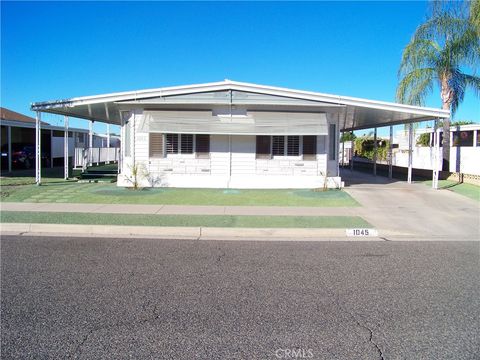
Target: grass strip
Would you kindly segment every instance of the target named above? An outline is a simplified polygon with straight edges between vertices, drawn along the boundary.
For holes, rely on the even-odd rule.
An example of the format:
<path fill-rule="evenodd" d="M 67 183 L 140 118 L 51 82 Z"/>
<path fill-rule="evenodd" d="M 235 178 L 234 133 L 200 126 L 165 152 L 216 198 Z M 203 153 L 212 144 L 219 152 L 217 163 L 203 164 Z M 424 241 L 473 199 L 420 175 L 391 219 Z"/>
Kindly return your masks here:
<path fill-rule="evenodd" d="M 464 183 L 459 183 L 454 181 L 448 180 L 439 180 L 439 189 L 445 189 L 459 194 L 480 202 L 480 187 L 472 184 Z M 424 184 L 431 187 L 433 182 L 431 181 L 425 181 Z"/>
<path fill-rule="evenodd" d="M 68 195 L 69 202 L 76 203 L 129 204 L 201 205 L 238 206 L 301 206 L 324 207 L 344 207 L 359 206 L 358 202 L 345 192 L 340 190 L 314 191 L 309 189 L 275 190 L 254 190 L 171 188 L 147 188 L 137 191 L 117 186 L 116 184 L 90 184 L 64 183 L 48 183 L 41 186 L 29 185 L 16 187 L 12 186 L 2 186 L 2 201 L 15 202 L 60 202 L 63 196 Z"/>
<path fill-rule="evenodd" d="M 44 212 L 1 211 L 0 216 L 1 223 L 38 223 L 61 224 L 119 225 L 138 226 L 162 226 L 185 227 L 222 227 L 255 228 L 349 228 L 372 227 L 363 218 L 356 216 L 325 216 L 321 217 L 305 216 L 241 216 L 219 215 L 191 215 L 115 214 L 78 213 Z"/>

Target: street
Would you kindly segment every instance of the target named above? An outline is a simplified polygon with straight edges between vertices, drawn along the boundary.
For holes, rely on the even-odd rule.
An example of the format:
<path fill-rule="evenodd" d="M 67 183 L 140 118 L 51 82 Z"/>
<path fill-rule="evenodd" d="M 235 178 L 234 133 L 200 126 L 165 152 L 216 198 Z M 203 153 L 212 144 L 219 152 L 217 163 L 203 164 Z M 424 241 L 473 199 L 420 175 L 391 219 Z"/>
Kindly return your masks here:
<path fill-rule="evenodd" d="M 300 359 L 478 359 L 480 346 L 479 335 L 480 291 L 479 242 L 416 241 L 404 242 L 272 242 L 250 241 L 196 241 L 145 239 L 72 238 L 21 236 L 3 236 L 1 242 L 1 351 L 3 359 L 127 359 Z"/>

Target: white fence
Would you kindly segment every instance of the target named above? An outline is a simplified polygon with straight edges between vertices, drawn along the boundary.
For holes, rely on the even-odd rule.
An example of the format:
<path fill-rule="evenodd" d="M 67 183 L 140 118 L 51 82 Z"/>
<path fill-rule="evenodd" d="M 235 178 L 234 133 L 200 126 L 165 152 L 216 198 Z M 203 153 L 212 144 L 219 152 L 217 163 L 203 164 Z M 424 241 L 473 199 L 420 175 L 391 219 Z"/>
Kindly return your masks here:
<path fill-rule="evenodd" d="M 451 147 L 450 152 L 450 172 L 457 172 L 474 175 L 480 175 L 480 147 Z M 412 165 L 414 168 L 429 169 L 433 169 L 434 157 L 434 153 L 435 149 L 431 147 L 414 147 L 412 157 Z M 403 150 L 394 153 L 393 160 L 393 165 L 407 167 L 408 165 L 408 151 Z M 439 149 L 438 164 L 439 168 L 441 168 L 442 158 L 442 148 Z"/>
<path fill-rule="evenodd" d="M 75 148 L 74 165 L 75 168 L 80 168 L 84 169 L 90 164 L 94 164 L 114 162 L 118 162 L 120 155 L 120 148 L 113 148 L 97 147 L 88 149 L 81 148 Z"/>

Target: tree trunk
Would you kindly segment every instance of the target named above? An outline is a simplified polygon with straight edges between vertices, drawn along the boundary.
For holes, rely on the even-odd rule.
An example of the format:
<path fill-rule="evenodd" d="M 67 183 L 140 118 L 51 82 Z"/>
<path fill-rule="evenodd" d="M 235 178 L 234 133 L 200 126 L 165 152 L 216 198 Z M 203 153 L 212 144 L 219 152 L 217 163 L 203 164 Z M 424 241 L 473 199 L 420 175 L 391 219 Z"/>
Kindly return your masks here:
<path fill-rule="evenodd" d="M 442 147 L 442 158 L 443 156 L 442 169 L 444 171 L 449 171 L 450 169 L 449 165 L 450 157 L 450 118 L 445 118 L 447 119 L 443 119 L 443 140 L 441 145 Z M 450 76 L 447 74 L 442 77 L 441 84 L 441 89 L 442 109 L 450 111 L 453 98 L 453 91 L 449 85 Z"/>
<path fill-rule="evenodd" d="M 450 169 L 449 165 L 450 157 L 450 118 L 447 118 L 443 119 L 443 132 L 442 153 L 443 157 L 442 168 L 443 171 L 449 171 Z M 444 103 L 441 107 L 445 110 L 450 110 L 450 105 Z"/>

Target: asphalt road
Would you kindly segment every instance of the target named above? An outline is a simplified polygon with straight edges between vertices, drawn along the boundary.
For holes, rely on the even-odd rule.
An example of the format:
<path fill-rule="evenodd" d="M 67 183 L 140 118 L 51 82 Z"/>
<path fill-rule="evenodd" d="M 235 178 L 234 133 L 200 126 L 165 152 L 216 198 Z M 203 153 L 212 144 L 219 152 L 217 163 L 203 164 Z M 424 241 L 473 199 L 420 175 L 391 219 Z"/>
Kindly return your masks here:
<path fill-rule="evenodd" d="M 480 351 L 479 329 L 480 297 L 479 242 L 257 242 L 185 241 L 139 239 L 63 238 L 4 236 L 1 243 L 1 302 L 2 358 L 9 359 L 127 359 L 445 359 L 478 359 Z"/>

